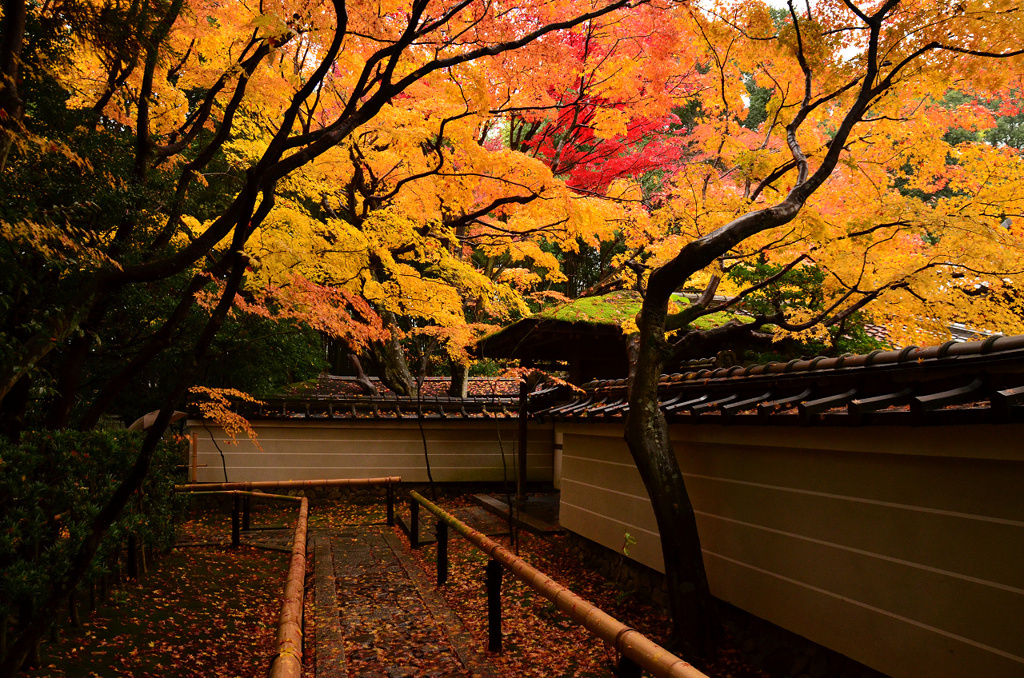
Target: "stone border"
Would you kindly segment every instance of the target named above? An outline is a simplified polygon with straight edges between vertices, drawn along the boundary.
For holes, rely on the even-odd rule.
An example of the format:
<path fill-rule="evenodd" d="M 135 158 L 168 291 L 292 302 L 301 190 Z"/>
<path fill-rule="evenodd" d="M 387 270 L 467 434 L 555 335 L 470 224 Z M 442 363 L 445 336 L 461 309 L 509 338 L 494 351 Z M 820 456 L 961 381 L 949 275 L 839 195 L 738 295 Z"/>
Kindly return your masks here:
<path fill-rule="evenodd" d="M 315 624 L 315 678 L 347 678 L 347 672 L 343 633 L 341 627 L 337 597 L 332 549 L 329 536 L 319 531 L 313 536 L 315 568 L 314 574 L 315 582 L 314 614 Z"/>

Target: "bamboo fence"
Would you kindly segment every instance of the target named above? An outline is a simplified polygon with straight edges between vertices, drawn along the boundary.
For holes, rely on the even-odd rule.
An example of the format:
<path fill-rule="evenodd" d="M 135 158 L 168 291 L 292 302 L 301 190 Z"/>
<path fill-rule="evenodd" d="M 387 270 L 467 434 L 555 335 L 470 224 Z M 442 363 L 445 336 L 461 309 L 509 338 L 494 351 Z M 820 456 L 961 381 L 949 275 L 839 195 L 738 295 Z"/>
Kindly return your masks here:
<path fill-rule="evenodd" d="M 517 578 L 545 597 L 572 619 L 583 626 L 594 635 L 616 648 L 619 653 L 657 678 L 709 678 L 705 674 L 634 629 L 625 625 L 572 592 L 483 534 L 467 525 L 428 500 L 414 490 L 409 496 L 451 527 L 495 561 L 499 562 Z"/>

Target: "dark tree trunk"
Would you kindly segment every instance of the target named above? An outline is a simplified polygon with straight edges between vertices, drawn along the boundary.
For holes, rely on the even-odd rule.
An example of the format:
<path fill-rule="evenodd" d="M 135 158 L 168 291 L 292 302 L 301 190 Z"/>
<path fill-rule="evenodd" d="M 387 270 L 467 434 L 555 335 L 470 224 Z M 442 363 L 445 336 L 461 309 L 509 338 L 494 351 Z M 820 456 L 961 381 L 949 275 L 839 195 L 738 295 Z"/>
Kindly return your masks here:
<path fill-rule="evenodd" d="M 527 380 L 523 380 L 520 385 L 519 400 L 517 445 L 516 452 L 517 468 L 516 479 L 517 483 L 516 498 L 521 505 L 525 500 L 525 488 L 527 469 L 528 440 L 529 394 L 532 389 Z"/>
<path fill-rule="evenodd" d="M 352 367 L 356 373 L 356 383 L 362 388 L 364 395 L 375 396 L 379 395 L 379 391 L 377 387 L 369 378 L 366 374 L 357 355 L 353 353 L 348 353 L 348 359 Z"/>
<path fill-rule="evenodd" d="M 39 638 L 35 638 L 28 648 L 21 660 L 20 665 L 20 670 L 27 670 L 39 666 Z M 26 628 L 31 624 L 35 611 L 33 604 L 29 601 L 22 601 L 19 607 L 19 611 L 18 620 L 20 628 Z"/>
<path fill-rule="evenodd" d="M 447 393 L 450 397 L 457 398 L 467 398 L 468 392 L 469 366 L 451 361 L 450 366 L 451 378 L 449 388 Z"/>
<path fill-rule="evenodd" d="M 12 441 L 18 441 L 23 428 L 31 390 L 31 378 L 27 375 L 23 375 L 14 385 L 7 395 L 0 403 L 0 434 Z"/>
<path fill-rule="evenodd" d="M 668 426 L 658 404 L 657 386 L 669 349 L 663 338 L 667 304 L 658 304 L 649 296 L 645 301 L 640 323 L 639 349 L 630 387 L 630 407 L 626 422 L 626 441 L 649 494 L 660 532 L 673 627 L 673 643 L 690 656 L 709 657 L 718 629 L 718 624 L 704 566 L 695 517 L 669 435 Z"/>
<path fill-rule="evenodd" d="M 57 381 L 57 395 L 47 415 L 47 426 L 52 429 L 58 429 L 67 426 L 70 413 L 74 404 L 86 356 L 92 342 L 88 334 L 84 332 L 72 339 L 65 359 L 59 370 Z"/>
<path fill-rule="evenodd" d="M 126 562 L 127 576 L 130 579 L 138 579 L 139 575 L 138 546 L 138 540 L 134 534 L 129 534 L 127 542 Z"/>
<path fill-rule="evenodd" d="M 390 332 L 389 338 L 373 345 L 373 356 L 378 368 L 378 375 L 381 381 L 394 393 L 401 396 L 414 396 L 416 392 L 416 382 L 412 375 L 405 358 L 404 349 L 398 336 L 399 329 L 396 317 L 392 312 L 386 311 L 381 314 L 385 326 Z"/>

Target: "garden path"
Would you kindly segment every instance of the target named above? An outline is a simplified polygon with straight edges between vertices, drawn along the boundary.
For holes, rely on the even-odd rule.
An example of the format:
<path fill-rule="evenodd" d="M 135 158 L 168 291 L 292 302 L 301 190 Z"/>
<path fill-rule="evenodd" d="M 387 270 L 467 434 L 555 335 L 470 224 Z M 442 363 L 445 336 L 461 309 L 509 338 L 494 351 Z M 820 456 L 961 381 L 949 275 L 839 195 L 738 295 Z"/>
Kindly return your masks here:
<path fill-rule="evenodd" d="M 482 648 L 476 647 L 463 623 L 436 592 L 433 581 L 412 561 L 403 544 L 390 528 L 382 526 L 348 526 L 340 529 L 321 529 L 312 534 L 311 543 L 314 547 L 316 590 L 315 599 L 316 656 L 317 678 L 402 678 L 414 676 L 482 676 L 486 678 L 497 675 Z"/>

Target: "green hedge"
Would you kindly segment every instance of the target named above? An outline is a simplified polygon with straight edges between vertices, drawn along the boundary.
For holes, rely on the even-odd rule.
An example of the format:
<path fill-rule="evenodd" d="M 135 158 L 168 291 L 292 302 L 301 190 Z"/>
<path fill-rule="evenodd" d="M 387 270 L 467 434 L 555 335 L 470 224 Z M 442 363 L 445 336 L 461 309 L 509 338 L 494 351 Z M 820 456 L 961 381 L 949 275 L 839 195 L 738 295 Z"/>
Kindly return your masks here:
<path fill-rule="evenodd" d="M 50 583 L 64 575 L 96 515 L 133 465 L 144 435 L 136 431 L 44 431 L 25 434 L 19 445 L 0 440 L 0 621 L 18 609 L 30 608 L 49 590 Z M 85 580 L 93 580 L 113 568 L 133 533 L 139 544 L 163 550 L 173 545 L 175 518 L 183 507 L 183 499 L 172 491 L 187 450 L 185 438 L 172 438 L 163 440 L 156 450 L 148 476 L 142 488 L 108 532 Z"/>

